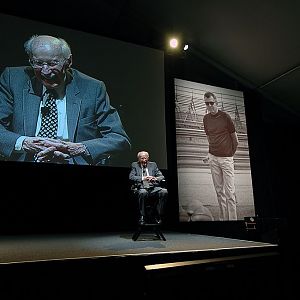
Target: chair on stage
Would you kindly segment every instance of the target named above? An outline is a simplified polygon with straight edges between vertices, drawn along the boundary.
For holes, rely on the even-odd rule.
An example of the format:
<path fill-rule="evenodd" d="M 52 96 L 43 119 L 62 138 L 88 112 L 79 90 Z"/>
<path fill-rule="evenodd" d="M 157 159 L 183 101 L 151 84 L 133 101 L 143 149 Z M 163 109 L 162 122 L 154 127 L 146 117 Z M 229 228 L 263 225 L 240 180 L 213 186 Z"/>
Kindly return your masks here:
<path fill-rule="evenodd" d="M 151 195 L 146 198 L 145 203 L 145 218 L 143 223 L 138 223 L 138 226 L 132 237 L 132 241 L 137 241 L 141 234 L 142 235 L 147 235 L 148 239 L 151 234 L 155 240 L 159 239 L 165 241 L 166 241 L 166 239 L 161 230 L 162 223 L 160 218 L 161 217 L 157 215 L 157 211 L 156 207 L 158 199 L 157 195 L 155 194 L 156 195 Z M 137 201 L 137 190 L 134 184 L 131 188 L 133 196 L 135 201 Z M 161 181 L 161 186 L 164 187 L 165 185 L 165 180 Z"/>
<path fill-rule="evenodd" d="M 142 234 L 148 234 L 152 233 L 156 239 L 160 239 L 166 241 L 166 239 L 161 230 L 161 224 L 156 222 L 156 217 L 155 210 L 154 206 L 150 203 L 147 203 L 145 210 L 146 215 L 145 216 L 145 223 L 143 224 L 138 224 L 138 227 L 134 234 L 133 233 L 132 240 L 134 241 L 138 240 L 139 236 Z M 150 197 L 150 198 L 146 200 L 149 202 L 154 199 L 149 199 L 153 197 Z"/>

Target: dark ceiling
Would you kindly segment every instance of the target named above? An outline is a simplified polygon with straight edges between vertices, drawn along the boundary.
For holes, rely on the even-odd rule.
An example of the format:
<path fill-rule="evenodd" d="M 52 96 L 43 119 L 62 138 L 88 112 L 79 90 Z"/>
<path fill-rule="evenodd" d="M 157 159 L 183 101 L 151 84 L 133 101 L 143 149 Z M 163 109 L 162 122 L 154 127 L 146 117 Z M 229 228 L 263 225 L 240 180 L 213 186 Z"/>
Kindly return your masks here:
<path fill-rule="evenodd" d="M 165 39 L 171 34 L 177 34 L 188 42 L 192 50 L 197 51 L 203 57 L 212 62 L 218 67 L 250 87 L 261 91 L 288 109 L 300 115 L 299 95 L 300 91 L 300 0 L 254 0 L 250 1 L 234 0 L 187 0 L 183 1 L 169 0 L 109 0 L 105 1 L 95 0 L 86 0 L 80 3 L 66 0 L 54 0 L 45 4 L 34 0 L 29 2 L 7 3 L 0 8 L 2 12 L 99 34 L 151 47 L 163 49 L 165 45 Z"/>

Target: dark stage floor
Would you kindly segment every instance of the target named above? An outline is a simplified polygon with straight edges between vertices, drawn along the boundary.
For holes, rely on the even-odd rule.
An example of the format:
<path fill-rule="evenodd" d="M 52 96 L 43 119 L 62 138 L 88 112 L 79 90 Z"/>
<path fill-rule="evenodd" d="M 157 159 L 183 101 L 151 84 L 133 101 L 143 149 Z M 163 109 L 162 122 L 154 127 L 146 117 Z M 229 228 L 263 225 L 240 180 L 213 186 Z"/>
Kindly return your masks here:
<path fill-rule="evenodd" d="M 175 296 L 194 296 L 198 283 L 202 285 L 202 293 L 217 297 L 229 295 L 237 283 L 242 284 L 243 288 L 258 289 L 261 295 L 269 295 L 269 288 L 274 285 L 274 277 L 277 271 L 277 262 L 279 255 L 278 245 L 266 243 L 211 236 L 173 232 L 164 232 L 167 241 L 160 240 L 150 233 L 142 233 L 138 241 L 132 241 L 132 233 L 120 233 L 32 236 L 1 236 L 0 241 L 0 272 L 1 278 L 5 278 L 0 287 L 0 294 L 9 299 L 15 297 L 24 297 L 24 293 L 29 297 L 39 299 L 55 299 L 75 297 L 80 296 L 85 299 L 99 299 L 99 293 L 108 292 L 112 296 L 138 296 L 149 299 L 158 295 Z M 235 281 L 234 285 L 226 287 L 226 291 L 214 288 L 213 283 L 220 287 L 227 285 L 227 281 Z M 263 281 L 263 291 L 261 285 Z"/>
<path fill-rule="evenodd" d="M 157 239 L 152 233 L 142 233 L 137 241 L 132 241 L 132 233 L 117 233 L 68 235 L 28 236 L 5 236 L 0 238 L 0 263 L 14 263 L 29 262 L 45 260 L 56 260 L 110 257 L 139 256 L 144 256 L 169 254 L 198 254 L 200 259 L 205 253 L 212 252 L 215 254 L 218 252 L 234 254 L 243 254 L 272 252 L 276 251 L 277 245 L 267 243 L 211 236 L 185 233 L 171 232 L 164 233 L 167 240 L 165 241 Z"/>

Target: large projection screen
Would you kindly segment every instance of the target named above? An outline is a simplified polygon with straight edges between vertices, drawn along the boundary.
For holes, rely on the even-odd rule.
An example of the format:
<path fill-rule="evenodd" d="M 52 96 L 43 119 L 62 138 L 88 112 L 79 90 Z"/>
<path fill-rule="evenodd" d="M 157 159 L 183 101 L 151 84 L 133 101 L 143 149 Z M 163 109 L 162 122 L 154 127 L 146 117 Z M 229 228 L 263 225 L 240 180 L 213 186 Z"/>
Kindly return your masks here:
<path fill-rule="evenodd" d="M 175 78 L 175 87 L 176 133 L 177 155 L 179 211 L 179 219 L 181 222 L 200 221 L 222 221 L 227 219 L 220 218 L 220 209 L 212 178 L 210 165 L 202 160 L 208 155 L 208 140 L 204 130 L 203 119 L 204 115 L 207 114 L 207 109 L 204 99 L 204 95 L 208 90 L 216 95 L 218 103 L 218 109 L 228 113 L 233 121 L 239 142 L 237 150 L 233 157 L 234 161 L 234 176 L 236 203 L 237 220 L 243 220 L 244 217 L 255 216 L 255 212 L 252 183 L 245 112 L 244 99 L 243 92 Z"/>
<path fill-rule="evenodd" d="M 28 58 L 24 50 L 23 44 L 33 35 L 51 35 L 65 39 L 71 47 L 73 58 L 73 63 L 72 67 L 87 75 L 104 82 L 112 105 L 118 112 L 125 130 L 130 139 L 132 150 L 117 154 L 111 162 L 111 166 L 122 167 L 129 167 L 132 161 L 136 160 L 137 151 L 145 150 L 149 152 L 151 159 L 155 160 L 160 168 L 167 169 L 166 135 L 165 124 L 165 97 L 164 74 L 164 51 L 141 46 L 84 32 L 25 19 L 7 15 L 0 14 L 0 32 L 2 37 L 0 73 L 7 67 L 29 66 Z M 0 155 L 0 163 L 5 163 L 6 158 Z"/>

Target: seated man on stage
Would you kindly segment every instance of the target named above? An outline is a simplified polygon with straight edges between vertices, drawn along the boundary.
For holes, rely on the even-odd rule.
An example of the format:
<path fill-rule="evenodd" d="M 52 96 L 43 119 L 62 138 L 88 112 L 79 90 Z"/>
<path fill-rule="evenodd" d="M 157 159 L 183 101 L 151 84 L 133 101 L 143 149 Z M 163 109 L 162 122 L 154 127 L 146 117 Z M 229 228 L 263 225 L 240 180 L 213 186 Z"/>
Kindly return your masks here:
<path fill-rule="evenodd" d="M 138 201 L 139 217 L 139 224 L 144 225 L 146 221 L 145 219 L 146 215 L 146 201 L 151 197 L 154 201 L 154 208 L 156 209 L 155 220 L 157 224 L 161 224 L 167 199 L 168 192 L 166 188 L 161 187 L 161 182 L 164 181 L 164 177 L 162 173 L 159 169 L 156 163 L 149 161 L 149 153 L 145 151 L 142 151 L 137 154 L 138 161 L 132 163 L 129 178 L 134 184 L 133 189 Z"/>

